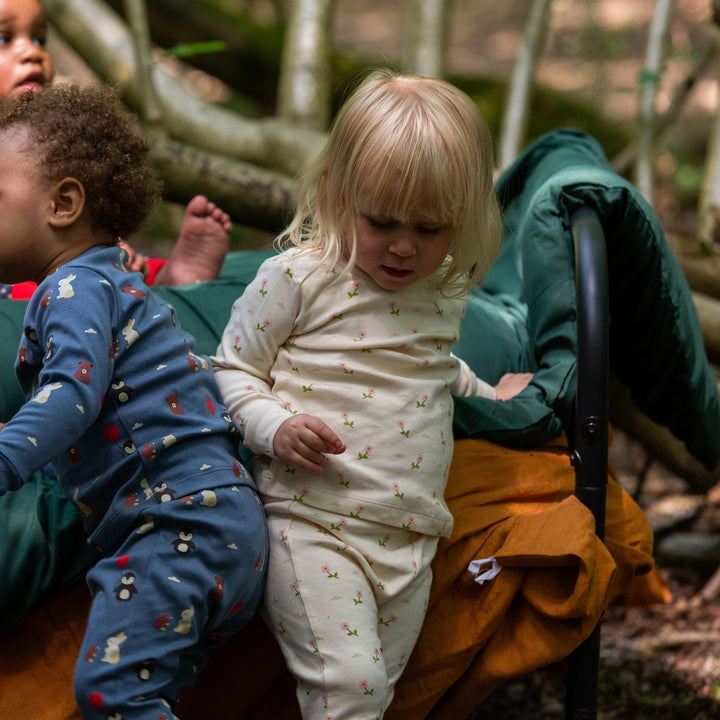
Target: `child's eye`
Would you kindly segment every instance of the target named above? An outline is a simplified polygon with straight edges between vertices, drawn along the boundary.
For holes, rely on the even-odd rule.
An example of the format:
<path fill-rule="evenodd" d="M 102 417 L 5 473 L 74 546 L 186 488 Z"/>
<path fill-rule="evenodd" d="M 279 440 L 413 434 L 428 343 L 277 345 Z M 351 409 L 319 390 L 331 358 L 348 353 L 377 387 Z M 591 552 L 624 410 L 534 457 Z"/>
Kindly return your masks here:
<path fill-rule="evenodd" d="M 397 221 L 392 219 L 372 217 L 373 216 L 363 215 L 364 218 L 368 224 L 377 229 L 392 229 L 397 225 Z"/>
<path fill-rule="evenodd" d="M 4 33 L 0 33 L 0 45 L 3 45 L 8 44 L 11 42 L 12 38 L 9 33 L 2 32 Z"/>
<path fill-rule="evenodd" d="M 42 36 L 37 36 L 32 39 L 33 44 L 34 44 L 41 47 L 45 47 L 47 43 L 47 39 L 46 35 L 40 35 Z"/>

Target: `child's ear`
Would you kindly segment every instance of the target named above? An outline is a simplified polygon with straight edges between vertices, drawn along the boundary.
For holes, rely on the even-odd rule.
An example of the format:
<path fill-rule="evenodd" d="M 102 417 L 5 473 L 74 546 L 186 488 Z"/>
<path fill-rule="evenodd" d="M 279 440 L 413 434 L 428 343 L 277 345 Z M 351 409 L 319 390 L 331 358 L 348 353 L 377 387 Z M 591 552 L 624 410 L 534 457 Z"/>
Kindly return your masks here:
<path fill-rule="evenodd" d="M 67 227 L 77 221 L 84 211 L 85 199 L 85 190 L 81 182 L 74 178 L 68 177 L 60 181 L 54 186 L 52 193 L 49 220 L 50 225 L 57 228 Z"/>

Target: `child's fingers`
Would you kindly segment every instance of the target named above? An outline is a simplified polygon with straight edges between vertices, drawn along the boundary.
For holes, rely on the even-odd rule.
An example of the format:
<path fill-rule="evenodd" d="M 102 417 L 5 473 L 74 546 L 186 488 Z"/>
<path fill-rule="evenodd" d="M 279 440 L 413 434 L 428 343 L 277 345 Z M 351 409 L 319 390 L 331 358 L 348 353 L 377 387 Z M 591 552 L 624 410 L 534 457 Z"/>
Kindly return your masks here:
<path fill-rule="evenodd" d="M 274 439 L 274 452 L 281 461 L 301 467 L 317 474 L 321 473 L 328 461 L 325 454 L 343 452 L 345 448 L 339 438 L 326 424 L 316 417 L 305 415 L 296 415 L 287 420 L 279 427 Z"/>

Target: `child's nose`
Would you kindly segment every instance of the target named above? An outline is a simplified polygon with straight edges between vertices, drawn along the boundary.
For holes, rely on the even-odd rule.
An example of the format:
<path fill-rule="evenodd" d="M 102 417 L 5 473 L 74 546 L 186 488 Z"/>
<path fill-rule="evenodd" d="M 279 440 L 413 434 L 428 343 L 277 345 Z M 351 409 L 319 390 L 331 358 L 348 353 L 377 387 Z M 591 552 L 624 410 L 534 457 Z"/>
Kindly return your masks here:
<path fill-rule="evenodd" d="M 392 241 L 389 248 L 391 253 L 404 257 L 409 257 L 415 255 L 416 247 L 413 239 L 408 233 L 399 233 Z"/>
<path fill-rule="evenodd" d="M 45 51 L 44 47 L 28 37 L 29 38 L 18 38 L 17 41 L 18 53 L 23 60 L 35 60 L 40 61 L 44 55 Z"/>

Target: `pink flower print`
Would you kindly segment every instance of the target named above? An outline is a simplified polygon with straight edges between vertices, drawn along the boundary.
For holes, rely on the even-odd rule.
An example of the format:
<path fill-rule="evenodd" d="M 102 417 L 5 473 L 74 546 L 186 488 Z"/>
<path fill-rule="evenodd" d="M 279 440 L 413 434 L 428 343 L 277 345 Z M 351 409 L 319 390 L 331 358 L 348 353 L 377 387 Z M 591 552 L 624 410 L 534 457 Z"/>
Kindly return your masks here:
<path fill-rule="evenodd" d="M 321 568 L 322 572 L 325 573 L 328 578 L 333 579 L 339 579 L 339 575 L 338 572 L 333 572 L 328 565 L 323 565 Z"/>
<path fill-rule="evenodd" d="M 359 287 L 359 283 L 355 281 L 352 285 L 352 290 L 347 293 L 349 298 L 356 297 L 358 294 Z"/>
<path fill-rule="evenodd" d="M 361 514 L 364 510 L 365 509 L 363 505 L 358 505 L 356 511 L 354 512 L 350 511 L 350 516 L 356 519 L 359 519 Z"/>
<path fill-rule="evenodd" d="M 342 370 L 344 374 L 354 374 L 354 370 L 348 368 L 345 362 L 340 362 L 339 365 Z"/>
<path fill-rule="evenodd" d="M 442 351 L 443 347 L 443 345 L 441 341 L 440 341 L 436 338 L 434 338 L 435 345 L 435 349 L 438 351 Z"/>
<path fill-rule="evenodd" d="M 354 604 L 357 605 L 362 604 L 363 600 L 362 599 L 362 591 L 358 590 L 357 592 L 356 590 L 356 596 L 353 600 Z"/>
<path fill-rule="evenodd" d="M 233 346 L 234 350 L 238 353 L 240 353 L 242 349 L 241 341 L 241 337 L 238 333 L 235 337 L 235 342 Z"/>
<path fill-rule="evenodd" d="M 286 631 L 283 621 L 279 621 L 279 629 L 280 635 L 284 635 Z"/>
<path fill-rule="evenodd" d="M 267 286 L 268 282 L 266 278 L 261 281 L 261 286 L 259 290 L 259 292 L 263 297 L 267 295 Z"/>
<path fill-rule="evenodd" d="M 397 617 L 393 614 L 388 617 L 389 618 L 383 618 L 381 615 L 378 619 L 378 623 L 384 625 L 388 627 L 393 623 L 397 621 Z"/>
<path fill-rule="evenodd" d="M 418 454 L 416 462 L 411 462 L 411 469 L 417 470 L 420 469 L 423 460 L 423 456 Z"/>
<path fill-rule="evenodd" d="M 406 523 L 402 523 L 401 527 L 406 530 L 411 530 L 414 522 L 414 518 L 413 516 L 409 516 L 407 521 Z"/>
<path fill-rule="evenodd" d="M 241 427 L 241 428 L 245 426 L 244 420 L 244 416 L 242 415 L 239 412 L 235 414 L 235 418 L 237 426 Z"/>
<path fill-rule="evenodd" d="M 350 625 L 346 622 L 342 622 L 344 623 L 341 623 L 341 628 L 345 631 L 348 636 L 358 636 L 358 630 L 356 629 L 351 629 Z"/>
<path fill-rule="evenodd" d="M 406 654 L 404 653 L 402 654 L 401 655 L 400 660 L 398 664 L 398 667 L 404 667 L 406 663 Z"/>
<path fill-rule="evenodd" d="M 271 326 L 271 322 L 269 319 L 265 319 L 262 323 L 262 325 L 260 322 L 256 323 L 256 329 L 260 331 L 261 332 L 265 332 L 266 329 Z"/>
<path fill-rule="evenodd" d="M 299 494 L 294 494 L 293 497 L 293 501 L 296 502 L 302 503 L 304 502 L 304 498 L 307 496 L 309 491 L 306 489 L 302 489 Z"/>
<path fill-rule="evenodd" d="M 436 492 L 433 492 L 432 497 L 434 501 L 436 506 L 440 506 L 440 503 L 438 499 L 437 494 Z"/>
<path fill-rule="evenodd" d="M 255 387 L 251 384 L 247 384 L 244 389 L 247 391 L 254 391 Z"/>
<path fill-rule="evenodd" d="M 363 392 L 363 399 L 374 399 L 374 395 L 375 389 L 373 388 L 368 388 L 368 392 Z"/>
<path fill-rule="evenodd" d="M 390 312 L 391 315 L 399 316 L 400 312 L 400 310 L 396 302 L 390 302 L 388 305 Z"/>
<path fill-rule="evenodd" d="M 296 583 L 292 583 L 290 587 L 290 588 L 293 592 L 295 596 L 299 596 L 300 594 L 299 588 L 297 584 Z"/>
<path fill-rule="evenodd" d="M 374 652 L 372 656 L 372 660 L 376 663 L 380 661 L 379 649 L 378 648 L 374 648 Z"/>
<path fill-rule="evenodd" d="M 436 303 L 434 303 L 436 315 L 442 316 L 444 314 L 444 310 Z"/>
<path fill-rule="evenodd" d="M 341 518 L 337 523 L 331 522 L 331 529 L 339 532 L 343 530 L 343 529 L 347 524 L 347 519 L 345 518 Z"/>
<path fill-rule="evenodd" d="M 337 474 L 338 478 L 338 484 L 344 487 L 349 488 L 349 481 L 344 479 L 344 476 L 342 472 L 338 472 Z"/>
<path fill-rule="evenodd" d="M 343 424 L 348 427 L 353 428 L 354 426 L 354 421 L 349 419 L 349 415 L 347 412 L 343 412 L 345 413 L 342 413 L 343 420 Z"/>
<path fill-rule="evenodd" d="M 374 690 L 373 688 L 369 688 L 368 683 L 365 679 L 359 683 L 360 687 L 363 691 L 364 696 L 365 695 L 372 695 L 374 694 Z"/>
<path fill-rule="evenodd" d="M 367 338 L 367 333 L 364 331 L 360 331 L 357 338 L 355 338 L 355 341 L 363 341 Z"/>
<path fill-rule="evenodd" d="M 297 414 L 297 410 L 293 409 L 292 403 L 288 401 L 284 403 L 284 409 L 291 413 L 292 415 Z"/>
<path fill-rule="evenodd" d="M 404 497 L 404 492 L 400 491 L 399 483 L 395 482 L 394 484 L 393 482 L 393 488 L 395 491 L 395 496 L 401 499 L 405 498 Z"/>
<path fill-rule="evenodd" d="M 389 535 L 385 535 L 383 538 L 378 540 L 378 544 L 382 547 L 387 547 L 387 544 L 389 540 Z"/>
<path fill-rule="evenodd" d="M 318 653 L 319 651 L 317 647 L 316 642 L 315 640 L 312 640 L 308 642 L 313 651 L 313 653 Z"/>
<path fill-rule="evenodd" d="M 287 531 L 286 529 L 281 529 L 279 532 L 280 537 L 281 541 L 286 541 L 288 540 Z"/>
<path fill-rule="evenodd" d="M 428 400 L 428 396 L 424 393 L 421 398 L 421 399 L 416 401 L 416 407 L 419 408 L 425 408 Z"/>
<path fill-rule="evenodd" d="M 363 459 L 368 459 L 369 455 L 372 451 L 372 446 L 370 445 L 365 446 L 365 447 L 363 452 L 358 452 L 358 459 L 362 460 Z"/>
<path fill-rule="evenodd" d="M 294 372 L 299 372 L 299 368 L 295 365 L 293 363 L 291 359 L 290 358 L 286 358 L 286 362 L 289 366 L 289 369 Z"/>
<path fill-rule="evenodd" d="M 444 435 L 444 431 L 440 430 L 441 445 L 445 446 L 446 445 L 446 441 Z"/>
<path fill-rule="evenodd" d="M 398 423 L 398 424 L 400 428 L 400 434 L 407 438 L 409 437 L 410 431 L 410 430 L 406 428 L 405 423 L 402 419 Z"/>

